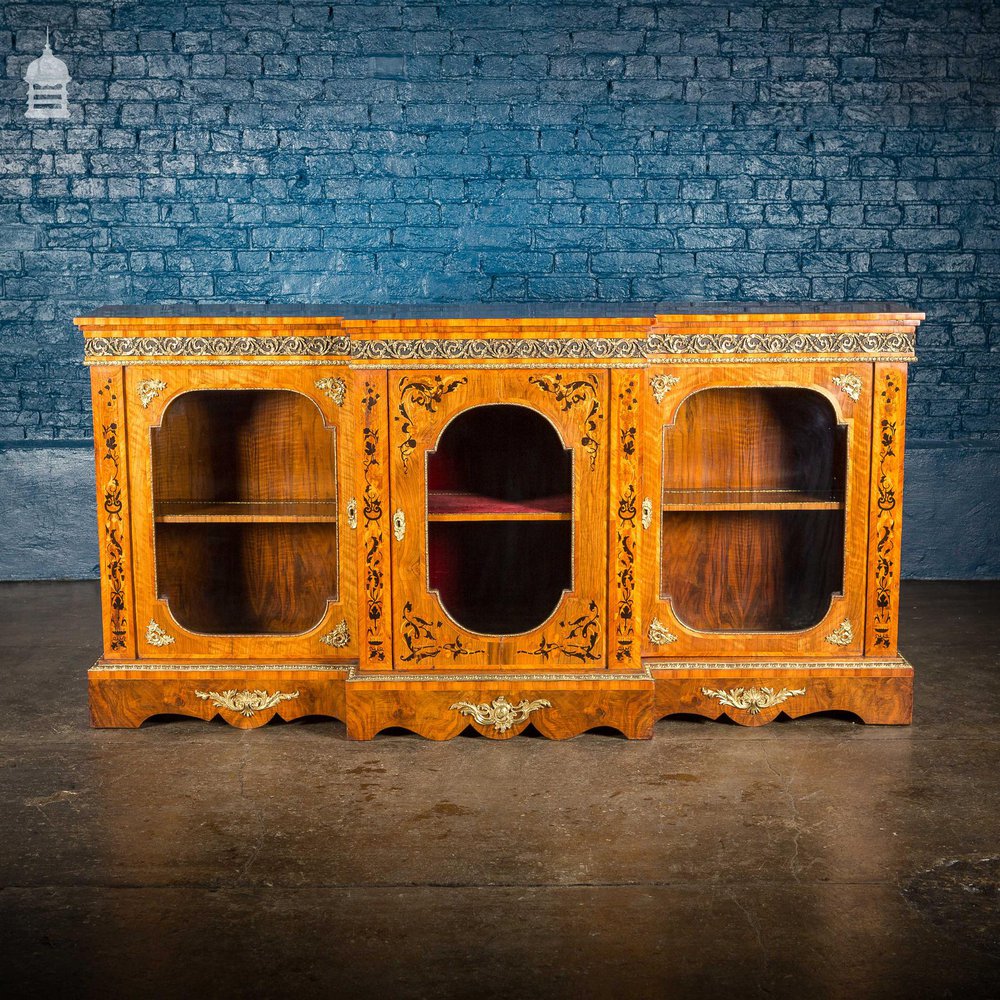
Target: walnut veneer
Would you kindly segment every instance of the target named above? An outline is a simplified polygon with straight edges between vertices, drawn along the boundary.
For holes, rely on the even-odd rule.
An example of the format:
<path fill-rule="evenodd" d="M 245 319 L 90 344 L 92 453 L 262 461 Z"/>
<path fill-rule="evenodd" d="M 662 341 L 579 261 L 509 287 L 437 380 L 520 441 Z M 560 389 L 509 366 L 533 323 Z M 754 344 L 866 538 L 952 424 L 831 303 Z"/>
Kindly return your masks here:
<path fill-rule="evenodd" d="M 921 313 L 846 306 L 825 312 L 773 309 L 518 318 L 222 315 L 100 315 L 80 319 L 93 388 L 105 651 L 88 675 L 95 726 L 137 726 L 155 713 L 219 716 L 242 729 L 317 713 L 338 717 L 358 740 L 399 725 L 434 739 L 449 739 L 469 725 L 498 740 L 531 726 L 554 739 L 596 727 L 614 727 L 633 739 L 650 737 L 656 719 L 676 712 L 730 717 L 747 726 L 834 708 L 875 723 L 906 723 L 911 716 L 912 668 L 896 652 L 906 371 Z"/>

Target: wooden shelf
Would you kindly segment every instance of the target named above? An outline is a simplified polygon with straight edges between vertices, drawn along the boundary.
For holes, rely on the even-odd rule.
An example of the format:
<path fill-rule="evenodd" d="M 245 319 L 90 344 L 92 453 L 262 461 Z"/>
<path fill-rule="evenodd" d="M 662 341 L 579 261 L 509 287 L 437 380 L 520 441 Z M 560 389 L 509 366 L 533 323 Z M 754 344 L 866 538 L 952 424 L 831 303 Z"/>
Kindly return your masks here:
<path fill-rule="evenodd" d="M 840 510 L 844 509 L 844 503 L 833 494 L 785 489 L 740 490 L 736 489 L 706 489 L 702 490 L 664 490 L 662 497 L 662 510 L 666 512 L 699 511 Z"/>
<path fill-rule="evenodd" d="M 335 523 L 337 519 L 337 503 L 330 501 L 266 501 L 234 502 L 164 501 L 157 504 L 155 510 L 155 522 L 160 523 Z"/>
<path fill-rule="evenodd" d="M 572 520 L 571 497 L 567 494 L 515 502 L 468 493 L 440 491 L 430 491 L 428 498 L 428 520 L 432 522 L 467 521 L 568 521 Z"/>

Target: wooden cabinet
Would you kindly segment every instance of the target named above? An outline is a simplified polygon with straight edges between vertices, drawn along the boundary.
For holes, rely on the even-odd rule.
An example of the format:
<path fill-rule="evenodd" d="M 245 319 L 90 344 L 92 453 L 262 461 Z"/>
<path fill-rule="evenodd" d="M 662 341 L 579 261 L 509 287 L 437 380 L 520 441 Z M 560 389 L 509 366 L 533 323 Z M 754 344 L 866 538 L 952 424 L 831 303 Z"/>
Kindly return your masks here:
<path fill-rule="evenodd" d="M 602 725 L 647 738 L 656 719 L 672 713 L 725 714 L 748 726 L 825 709 L 849 710 L 868 722 L 907 722 L 911 711 L 912 670 L 896 650 L 905 375 L 920 314 L 857 308 L 824 313 L 770 311 L 470 319 L 347 316 L 103 315 L 81 319 L 93 387 L 105 650 L 89 677 L 94 725 L 135 726 L 157 712 L 220 716 L 242 728 L 315 713 L 339 717 L 357 739 L 397 725 L 442 740 L 471 725 L 492 738 L 508 738 L 530 725 L 557 739 Z"/>

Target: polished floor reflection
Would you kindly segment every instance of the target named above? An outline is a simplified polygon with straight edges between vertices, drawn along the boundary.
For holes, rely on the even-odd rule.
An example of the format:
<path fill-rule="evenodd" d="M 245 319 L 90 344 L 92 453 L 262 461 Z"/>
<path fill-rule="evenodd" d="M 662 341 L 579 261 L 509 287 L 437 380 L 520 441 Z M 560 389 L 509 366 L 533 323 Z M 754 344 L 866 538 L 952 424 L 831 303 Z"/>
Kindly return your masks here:
<path fill-rule="evenodd" d="M 904 583 L 901 648 L 918 669 L 914 725 L 866 728 L 845 716 L 818 716 L 752 730 L 701 720 L 664 720 L 648 744 L 592 733 L 562 744 L 524 737 L 501 744 L 470 736 L 438 745 L 404 733 L 351 744 L 337 721 L 309 720 L 247 732 L 185 719 L 156 720 L 137 731 L 97 731 L 87 728 L 84 673 L 100 646 L 97 584 L 0 584 L 0 654 L 4 666 L 0 728 L 0 974 L 12 995 L 187 997 L 269 995 L 377 997 L 668 997 L 738 995 L 777 997 L 979 997 L 1000 991 L 1000 776 L 1000 584 Z"/>

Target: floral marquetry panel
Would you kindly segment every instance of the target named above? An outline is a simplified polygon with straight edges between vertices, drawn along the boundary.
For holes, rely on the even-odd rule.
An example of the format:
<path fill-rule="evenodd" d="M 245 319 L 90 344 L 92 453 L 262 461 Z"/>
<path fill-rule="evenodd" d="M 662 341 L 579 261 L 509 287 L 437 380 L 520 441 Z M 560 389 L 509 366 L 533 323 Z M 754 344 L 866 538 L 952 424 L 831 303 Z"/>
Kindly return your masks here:
<path fill-rule="evenodd" d="M 389 372 L 390 468 L 393 503 L 393 620 L 394 665 L 400 670 L 461 670 L 488 665 L 605 669 L 609 622 L 606 599 L 605 526 L 610 454 L 617 454 L 618 421 L 610 412 L 608 372 L 598 369 L 493 371 L 458 369 L 443 372 L 421 370 Z"/>

